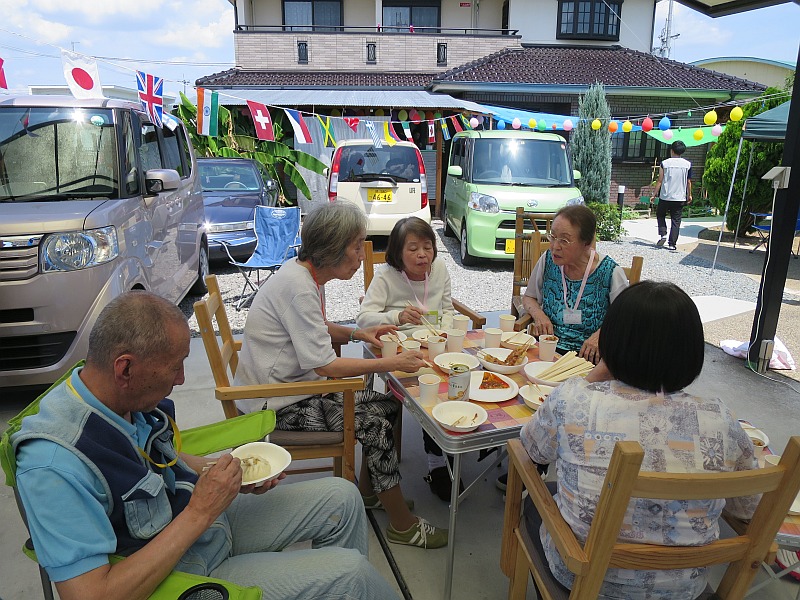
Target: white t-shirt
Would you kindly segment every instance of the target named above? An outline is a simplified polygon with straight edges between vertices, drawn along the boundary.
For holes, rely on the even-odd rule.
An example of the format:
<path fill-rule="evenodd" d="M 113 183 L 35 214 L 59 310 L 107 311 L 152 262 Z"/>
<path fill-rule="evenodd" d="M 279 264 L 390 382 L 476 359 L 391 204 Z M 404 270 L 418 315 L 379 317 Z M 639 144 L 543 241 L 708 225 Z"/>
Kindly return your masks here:
<path fill-rule="evenodd" d="M 309 271 L 294 259 L 287 262 L 261 286 L 252 303 L 245 326 L 243 344 L 233 385 L 250 385 L 320 380 L 325 379 L 313 370 L 325 366 L 336 359 L 328 329 L 323 317 L 320 293 Z M 308 397 L 303 395 L 269 398 L 267 408 L 277 410 Z M 236 400 L 237 407 L 245 413 L 263 409 L 265 399 Z"/>

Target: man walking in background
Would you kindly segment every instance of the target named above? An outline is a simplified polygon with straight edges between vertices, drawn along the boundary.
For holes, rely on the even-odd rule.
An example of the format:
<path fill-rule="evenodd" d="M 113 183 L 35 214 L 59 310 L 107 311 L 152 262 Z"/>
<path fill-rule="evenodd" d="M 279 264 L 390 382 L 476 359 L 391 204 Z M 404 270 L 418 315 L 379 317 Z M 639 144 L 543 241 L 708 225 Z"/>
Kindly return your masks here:
<path fill-rule="evenodd" d="M 691 162 L 681 157 L 687 148 L 683 141 L 674 141 L 670 147 L 670 158 L 663 160 L 659 168 L 660 172 L 656 186 L 654 198 L 659 198 L 656 214 L 658 231 L 660 238 L 655 245 L 661 247 L 668 241 L 668 246 L 670 250 L 675 250 L 680 228 L 682 215 L 682 208 L 692 202 L 692 167 Z M 667 241 L 666 213 L 670 213 L 671 223 L 668 240 Z"/>

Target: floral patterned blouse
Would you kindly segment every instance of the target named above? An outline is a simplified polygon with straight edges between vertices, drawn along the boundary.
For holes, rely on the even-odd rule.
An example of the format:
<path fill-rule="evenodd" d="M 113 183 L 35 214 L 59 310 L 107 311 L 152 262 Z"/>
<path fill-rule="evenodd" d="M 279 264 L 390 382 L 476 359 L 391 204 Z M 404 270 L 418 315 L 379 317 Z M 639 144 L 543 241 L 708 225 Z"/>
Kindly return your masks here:
<path fill-rule="evenodd" d="M 665 395 L 655 395 L 617 381 L 590 383 L 581 378 L 572 378 L 553 391 L 521 432 L 522 443 L 533 461 L 540 464 L 557 463 L 558 491 L 555 500 L 567 523 L 582 542 L 586 540 L 615 443 L 621 440 L 635 440 L 641 444 L 645 453 L 641 470 L 663 472 L 735 471 L 758 468 L 752 444 L 731 412 L 720 400 L 698 398 L 682 392 Z M 735 499 L 672 501 L 649 499 L 633 499 L 627 510 L 618 541 L 668 545 L 702 545 L 718 539 L 718 520 L 725 505 L 738 518 L 751 518 L 759 497 L 744 497 Z M 603 598 L 678 600 L 693 599 L 703 592 L 706 585 L 706 568 L 680 570 L 644 571 L 608 569 L 601 594 Z M 561 584 L 571 588 L 573 576 L 563 563 L 546 529 L 542 526 L 541 538 L 551 570 Z"/>

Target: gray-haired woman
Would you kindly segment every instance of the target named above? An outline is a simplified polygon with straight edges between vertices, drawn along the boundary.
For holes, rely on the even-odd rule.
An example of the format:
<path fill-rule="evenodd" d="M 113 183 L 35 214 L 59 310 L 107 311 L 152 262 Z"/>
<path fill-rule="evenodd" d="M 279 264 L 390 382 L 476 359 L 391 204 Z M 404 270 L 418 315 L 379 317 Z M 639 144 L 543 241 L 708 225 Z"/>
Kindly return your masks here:
<path fill-rule="evenodd" d="M 415 372 L 424 366 L 421 353 L 412 351 L 378 359 L 342 358 L 333 353 L 332 342 L 365 341 L 381 346 L 378 337 L 397 328 L 393 324 L 355 329 L 329 322 L 325 316 L 323 285 L 334 279 L 349 280 L 361 266 L 367 219 L 358 206 L 338 201 L 325 205 L 306 217 L 301 233 L 302 243 L 297 259 L 290 260 L 262 286 L 254 299 L 248 315 L 235 383 L 245 385 L 318 380 L 330 377 L 346 377 L 393 371 Z M 363 447 L 363 459 L 358 483 L 366 508 L 384 508 L 389 518 L 387 537 L 391 542 L 427 548 L 438 548 L 447 545 L 447 530 L 434 527 L 411 513 L 400 491 L 400 472 L 391 428 L 400 406 L 392 396 L 366 389 L 356 393 L 355 419 L 356 437 Z M 239 409 L 246 412 L 269 408 L 277 412 L 277 428 L 282 430 L 343 431 L 342 394 L 296 396 L 237 402 Z"/>

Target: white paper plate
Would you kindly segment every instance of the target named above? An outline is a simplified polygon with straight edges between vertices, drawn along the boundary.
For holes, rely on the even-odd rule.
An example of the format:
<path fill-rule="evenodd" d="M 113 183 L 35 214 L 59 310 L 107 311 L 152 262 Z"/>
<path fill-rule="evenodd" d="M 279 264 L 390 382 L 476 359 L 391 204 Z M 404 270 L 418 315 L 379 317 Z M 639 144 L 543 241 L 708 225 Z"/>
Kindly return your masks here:
<path fill-rule="evenodd" d="M 449 374 L 450 368 L 452 364 L 464 364 L 468 366 L 470 370 L 477 369 L 480 365 L 479 360 L 474 356 L 469 354 L 457 352 L 447 352 L 439 355 L 434 358 L 434 363 L 440 368 Z"/>
<path fill-rule="evenodd" d="M 266 477 L 247 481 L 243 480 L 242 485 L 259 484 L 273 479 L 285 470 L 291 462 L 291 457 L 290 453 L 278 445 L 266 442 L 251 442 L 234 449 L 231 453 L 234 457 L 241 459 L 251 456 L 258 456 L 268 461 L 270 466 L 270 474 Z"/>
<path fill-rule="evenodd" d="M 528 357 L 524 355 L 522 363 L 515 365 L 500 365 L 484 359 L 481 353 L 477 355 L 478 359 L 485 369 L 496 373 L 507 374 L 512 374 L 521 370 L 528 362 Z M 507 358 L 511 354 L 512 350 L 507 348 L 493 348 L 482 351 L 486 354 L 489 354 L 498 359 L 503 360 Z"/>
<path fill-rule="evenodd" d="M 419 329 L 412 332 L 412 338 L 420 343 L 423 347 L 427 347 L 427 341 L 428 337 L 432 336 L 429 330 L 424 328 L 425 329 Z"/>
<path fill-rule="evenodd" d="M 524 368 L 524 372 L 528 380 L 539 385 L 545 385 L 553 387 L 560 385 L 560 382 L 555 382 L 539 379 L 537 374 L 553 366 L 554 362 L 540 361 L 536 361 L 534 362 L 529 362 Z"/>
<path fill-rule="evenodd" d="M 532 342 L 531 347 L 535 347 L 535 339 L 534 337 L 522 332 L 504 332 L 501 336 L 501 346 L 505 348 L 514 349 L 524 345 L 530 341 Z M 513 342 L 509 341 L 513 338 Z"/>
<path fill-rule="evenodd" d="M 532 385 L 525 385 L 520 388 L 519 393 L 522 397 L 526 405 L 535 411 L 542 405 L 543 401 L 555 388 L 547 385 L 539 385 L 538 388 Z"/>
<path fill-rule="evenodd" d="M 508 388 L 498 389 L 479 389 L 483 378 L 484 371 L 473 371 L 471 375 L 469 395 L 470 399 L 481 402 L 503 402 L 516 397 L 519 392 L 519 388 L 516 382 L 507 376 L 502 374 L 494 374 L 510 386 Z"/>
<path fill-rule="evenodd" d="M 433 417 L 441 424 L 444 429 L 455 432 L 468 432 L 474 430 L 488 419 L 488 415 L 485 409 L 475 404 L 469 402 L 459 401 L 447 401 L 439 404 L 434 407 L 432 411 Z M 463 416 L 463 419 L 459 425 L 451 425 Z"/>

